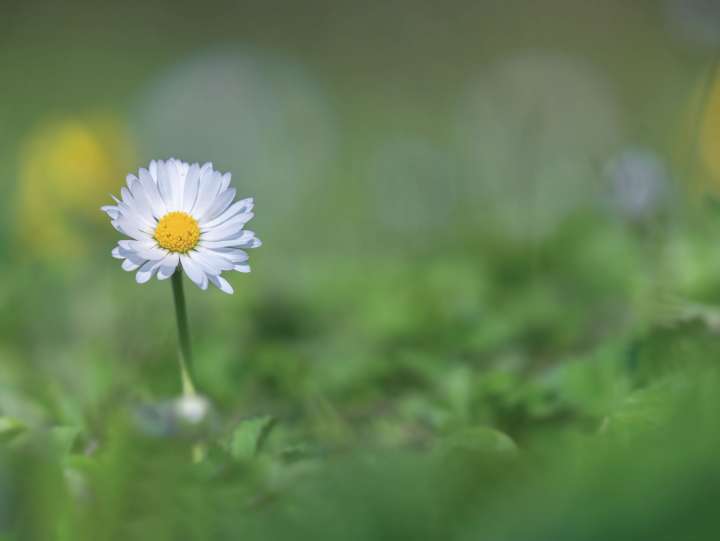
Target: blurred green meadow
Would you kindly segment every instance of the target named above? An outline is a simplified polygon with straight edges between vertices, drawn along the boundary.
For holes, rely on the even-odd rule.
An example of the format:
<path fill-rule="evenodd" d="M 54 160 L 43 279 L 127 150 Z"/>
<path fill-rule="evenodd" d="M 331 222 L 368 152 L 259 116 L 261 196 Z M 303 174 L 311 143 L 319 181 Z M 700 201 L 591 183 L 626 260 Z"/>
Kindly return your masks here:
<path fill-rule="evenodd" d="M 0 12 L 0 435 L 0 540 L 233 539 L 681 540 L 718 538 L 716 499 L 720 493 L 720 157 L 720 3 L 696 0 L 583 3 L 567 1 L 233 2 L 99 5 L 3 0 Z M 251 254 L 252 273 L 229 277 L 236 294 L 199 290 L 186 281 L 196 384 L 205 400 L 199 420 L 182 408 L 172 293 L 166 281 L 140 285 L 109 255 L 119 236 L 99 208 L 118 193 L 128 173 L 170 156 L 232 172 L 239 197 L 256 197 L 256 216 L 250 224 L 265 244 Z"/>

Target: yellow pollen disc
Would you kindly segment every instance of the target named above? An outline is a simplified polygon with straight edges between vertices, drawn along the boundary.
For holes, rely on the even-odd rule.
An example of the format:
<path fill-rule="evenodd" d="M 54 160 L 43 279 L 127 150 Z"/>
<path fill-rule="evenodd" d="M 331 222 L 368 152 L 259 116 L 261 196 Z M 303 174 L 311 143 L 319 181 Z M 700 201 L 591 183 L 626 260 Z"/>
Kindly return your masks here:
<path fill-rule="evenodd" d="M 197 245 L 200 235 L 200 229 L 196 220 L 187 213 L 179 211 L 174 211 L 167 214 L 160 220 L 155 230 L 154 237 L 160 246 L 172 252 L 186 253 Z"/>

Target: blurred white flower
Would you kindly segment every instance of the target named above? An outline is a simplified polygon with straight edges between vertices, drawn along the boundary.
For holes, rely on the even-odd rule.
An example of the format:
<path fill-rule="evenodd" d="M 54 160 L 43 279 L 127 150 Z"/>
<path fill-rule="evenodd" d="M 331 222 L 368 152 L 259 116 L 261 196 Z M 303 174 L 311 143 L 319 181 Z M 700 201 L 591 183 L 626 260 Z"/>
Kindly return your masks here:
<path fill-rule="evenodd" d="M 657 154 L 650 150 L 640 148 L 626 150 L 610 161 L 605 168 L 605 173 L 611 184 L 612 203 L 625 217 L 635 220 L 644 219 L 661 210 L 667 202 L 670 188 L 670 177 L 665 163 Z"/>
<path fill-rule="evenodd" d="M 597 179 L 596 164 L 615 145 L 621 130 L 619 113 L 613 91 L 603 75 L 581 57 L 549 52 L 535 51 L 515 54 L 496 63 L 471 86 L 467 100 L 459 112 L 458 144 L 464 153 L 469 165 L 465 197 L 474 203 L 477 220 L 488 219 L 504 232 L 520 237 L 538 238 L 548 234 L 570 214 L 591 203 L 592 187 Z"/>
<path fill-rule="evenodd" d="M 134 409 L 134 419 L 139 430 L 147 436 L 161 438 L 186 438 L 195 439 L 213 432 L 217 427 L 217 415 L 210 401 L 203 396 L 195 394 L 188 394 L 175 399 L 141 405 Z"/>
<path fill-rule="evenodd" d="M 182 396 L 175 401 L 174 407 L 174 411 L 177 418 L 191 424 L 198 424 L 206 417 L 210 409 L 210 402 L 205 398 L 196 394 Z"/>
<path fill-rule="evenodd" d="M 168 279 L 180 265 L 188 278 L 202 289 L 206 289 L 209 282 L 230 295 L 234 290 L 220 274 L 225 271 L 249 272 L 248 255 L 245 249 L 258 247 L 262 244 L 252 231 L 244 229 L 245 225 L 253 216 L 253 198 L 248 198 L 233 202 L 237 191 L 230 186 L 231 174 L 216 172 L 211 163 L 191 165 L 175 159 L 151 161 L 148 169 L 141 168 L 137 176 L 131 174 L 127 176 L 127 187 L 121 188 L 121 199 L 114 198 L 117 204 L 102 207 L 117 230 L 132 239 L 121 240 L 112 252 L 114 257 L 123 260 L 122 269 L 136 272 L 137 283 L 146 283 L 156 274 L 159 280 Z"/>
<path fill-rule="evenodd" d="M 158 73 L 137 97 L 138 105 L 133 126 L 140 147 L 155 155 L 179 154 L 196 159 L 201 157 L 222 165 L 247 179 L 243 184 L 257 197 L 274 202 L 263 215 L 263 231 L 295 232 L 299 220 L 307 220 L 306 203 L 315 202 L 334 156 L 338 140 L 328 100 L 320 87 L 300 64 L 276 55 L 234 46 L 223 46 L 199 52 Z"/>

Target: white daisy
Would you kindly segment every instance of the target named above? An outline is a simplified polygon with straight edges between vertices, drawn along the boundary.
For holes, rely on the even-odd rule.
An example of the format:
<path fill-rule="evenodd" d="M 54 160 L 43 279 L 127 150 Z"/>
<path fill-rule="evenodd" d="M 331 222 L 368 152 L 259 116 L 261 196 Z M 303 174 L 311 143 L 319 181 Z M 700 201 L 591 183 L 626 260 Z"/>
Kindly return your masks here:
<path fill-rule="evenodd" d="M 209 281 L 225 293 L 232 294 L 234 288 L 220 275 L 224 271 L 250 272 L 246 249 L 259 247 L 261 242 L 252 231 L 244 229 L 245 225 L 253 216 L 253 198 L 234 201 L 236 190 L 230 186 L 231 174 L 216 172 L 211 163 L 191 165 L 176 159 L 152 161 L 147 169 L 141 168 L 136 176 L 132 174 L 127 176 L 127 186 L 121 189 L 121 200 L 113 197 L 117 204 L 102 207 L 117 230 L 130 238 L 119 242 L 112 252 L 113 257 L 123 260 L 122 269 L 136 272 L 137 283 L 146 283 L 156 274 L 160 281 L 169 278 L 180 264 L 188 278 L 202 289 L 206 289 Z"/>

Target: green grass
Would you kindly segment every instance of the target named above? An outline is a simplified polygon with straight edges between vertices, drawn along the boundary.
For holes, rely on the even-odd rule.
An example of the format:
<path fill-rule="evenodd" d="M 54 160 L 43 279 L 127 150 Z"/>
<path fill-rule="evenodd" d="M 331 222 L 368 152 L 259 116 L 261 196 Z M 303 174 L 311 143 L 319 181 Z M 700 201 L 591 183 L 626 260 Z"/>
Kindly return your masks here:
<path fill-rule="evenodd" d="M 213 412 L 199 428 L 173 420 L 169 401 L 179 393 L 171 296 L 166 283 L 137 287 L 128 275 L 109 267 L 91 280 L 55 272 L 32 276 L 35 286 L 5 292 L 17 308 L 3 323 L 5 336 L 1 459 L 0 530 L 7 539 L 587 539 L 689 539 L 710 531 L 712 495 L 720 489 L 716 476 L 719 339 L 709 310 L 678 299 L 710 298 L 720 283 L 712 270 L 712 240 L 688 228 L 655 242 L 694 254 L 683 262 L 641 256 L 653 248 L 646 238 L 602 221 L 570 222 L 547 240 L 532 245 L 477 237 L 471 249 L 435 258 L 383 258 L 371 271 L 330 259 L 300 262 L 294 275 L 279 281 L 261 274 L 266 260 L 259 256 L 254 277 L 239 281 L 235 298 L 189 290 L 189 306 L 196 351 L 196 384 L 213 403 Z M 192 462 L 193 447 L 203 447 L 203 461 Z M 47 304 L 44 291 L 57 290 L 56 302 Z M 700 269 L 692 282 L 685 281 L 691 269 Z M 23 285 L 23 269 L 13 279 Z"/>

